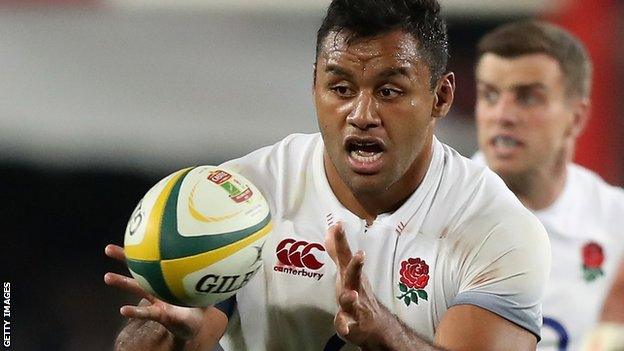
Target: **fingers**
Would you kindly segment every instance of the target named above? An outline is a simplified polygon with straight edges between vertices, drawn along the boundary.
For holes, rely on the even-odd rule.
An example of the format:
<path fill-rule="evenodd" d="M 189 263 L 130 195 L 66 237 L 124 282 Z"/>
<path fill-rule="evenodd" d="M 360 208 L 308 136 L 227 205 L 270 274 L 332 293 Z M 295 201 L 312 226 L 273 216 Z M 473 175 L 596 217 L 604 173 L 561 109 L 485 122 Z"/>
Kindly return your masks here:
<path fill-rule="evenodd" d="M 361 283 L 362 272 L 365 258 L 364 252 L 360 250 L 355 254 L 349 262 L 344 271 L 343 278 L 343 285 L 345 289 L 359 290 Z"/>
<path fill-rule="evenodd" d="M 345 269 L 351 260 L 352 254 L 345 234 L 341 222 L 330 227 L 327 231 L 325 240 L 326 242 L 326 248 L 331 258 L 341 272 Z"/>
<path fill-rule="evenodd" d="M 110 244 L 105 247 L 105 253 L 107 256 L 120 261 L 125 261 L 126 258 L 124 252 L 123 248 L 117 245 L 111 244 Z"/>
<path fill-rule="evenodd" d="M 343 338 L 347 337 L 350 332 L 352 328 L 356 327 L 358 323 L 354 319 L 351 315 L 340 310 L 336 315 L 334 319 L 334 324 L 338 335 Z"/>
<path fill-rule="evenodd" d="M 122 316 L 129 318 L 129 323 L 138 322 L 139 325 L 151 321 L 156 322 L 161 325 L 178 338 L 187 340 L 193 337 L 201 327 L 203 320 L 204 311 L 198 308 L 193 308 L 177 307 L 163 302 L 159 300 L 149 301 L 143 298 L 137 306 L 129 305 L 120 307 L 120 312 Z"/>
<path fill-rule="evenodd" d="M 152 320 L 164 324 L 164 319 L 163 310 L 160 308 L 150 304 L 141 306 L 140 304 L 136 306 L 128 305 L 120 307 L 120 312 L 124 317 L 131 318 L 146 320 Z"/>
<path fill-rule="evenodd" d="M 109 272 L 104 275 L 104 280 L 106 284 L 129 292 L 141 298 L 148 300 L 149 302 L 153 302 L 155 298 L 150 294 L 143 289 L 135 280 L 129 277 L 122 275 L 114 273 Z"/>
<path fill-rule="evenodd" d="M 119 351 L 144 350 L 170 350 L 174 348 L 174 340 L 170 332 L 163 326 L 159 323 L 154 321 L 147 321 L 135 319 L 131 319 L 127 326 L 121 331 L 116 340 L 114 350 Z"/>
<path fill-rule="evenodd" d="M 137 307 L 145 307 L 151 305 L 152 303 L 148 300 L 142 297 L 137 305 Z M 123 308 L 127 306 L 120 308 L 120 314 L 127 317 L 127 309 L 125 308 Z M 135 319 L 134 317 L 130 317 L 128 321 L 130 323 L 129 324 L 136 320 Z M 133 313 L 131 312 L 130 312 L 131 314 Z M 123 310 L 124 312 L 121 311 Z"/>
<path fill-rule="evenodd" d="M 340 336 L 347 336 L 352 328 L 358 324 L 355 318 L 359 302 L 359 295 L 357 291 L 353 290 L 346 290 L 340 295 L 338 300 L 340 308 L 334 319 L 334 323 L 337 331 Z"/>
<path fill-rule="evenodd" d="M 357 291 L 353 290 L 347 290 L 340 295 L 338 299 L 339 305 L 341 310 L 351 315 L 355 315 L 357 308 L 359 295 Z"/>

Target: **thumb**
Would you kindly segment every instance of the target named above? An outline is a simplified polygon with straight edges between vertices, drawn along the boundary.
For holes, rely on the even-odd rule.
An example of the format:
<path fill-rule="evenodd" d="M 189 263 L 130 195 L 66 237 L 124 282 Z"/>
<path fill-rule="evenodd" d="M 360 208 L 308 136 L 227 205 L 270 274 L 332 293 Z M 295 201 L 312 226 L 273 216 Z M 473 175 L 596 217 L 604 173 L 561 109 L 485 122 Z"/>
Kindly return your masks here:
<path fill-rule="evenodd" d="M 150 301 L 144 298 L 141 298 L 141 299 L 137 305 L 138 307 L 142 307 L 151 305 Z"/>

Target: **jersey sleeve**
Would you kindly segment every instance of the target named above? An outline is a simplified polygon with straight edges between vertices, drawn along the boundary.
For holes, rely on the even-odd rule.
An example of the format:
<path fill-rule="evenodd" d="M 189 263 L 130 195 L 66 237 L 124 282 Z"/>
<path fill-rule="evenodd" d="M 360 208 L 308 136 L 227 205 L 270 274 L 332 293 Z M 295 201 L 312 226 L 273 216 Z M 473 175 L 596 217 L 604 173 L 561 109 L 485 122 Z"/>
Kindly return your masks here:
<path fill-rule="evenodd" d="M 494 223 L 489 219 L 480 220 L 466 228 L 465 239 L 474 241 L 468 246 L 474 248 L 463 257 L 459 280 L 458 293 L 450 306 L 466 304 L 478 306 L 496 314 L 531 332 L 540 340 L 540 330 L 542 322 L 541 301 L 550 270 L 550 246 L 547 234 L 540 222 L 527 210 L 499 216 L 502 220 Z"/>

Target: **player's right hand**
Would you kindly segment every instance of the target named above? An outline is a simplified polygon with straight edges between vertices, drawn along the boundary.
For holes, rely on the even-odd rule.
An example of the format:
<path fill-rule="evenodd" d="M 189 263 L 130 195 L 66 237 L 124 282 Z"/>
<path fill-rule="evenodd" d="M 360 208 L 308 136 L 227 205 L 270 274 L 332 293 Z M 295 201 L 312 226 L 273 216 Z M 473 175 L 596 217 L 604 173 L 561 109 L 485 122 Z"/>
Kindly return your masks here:
<path fill-rule="evenodd" d="M 135 279 L 119 274 L 109 272 L 104 275 L 104 280 L 106 284 L 129 292 L 142 299 L 137 306 L 127 305 L 120 308 L 121 315 L 131 319 L 119 335 L 115 343 L 115 350 L 170 350 L 176 348 L 195 337 L 201 331 L 205 309 L 199 308 L 189 308 L 172 305 L 161 300 L 142 289 Z M 104 254 L 116 260 L 125 261 L 124 249 L 116 245 L 107 245 Z"/>
<path fill-rule="evenodd" d="M 118 335 L 115 341 L 114 348 L 115 351 L 136 351 L 140 350 L 163 351 L 179 350 L 184 349 L 185 341 L 176 337 L 161 324 L 155 321 L 130 318 L 127 324 Z M 137 307 L 143 307 L 149 305 L 149 301 L 142 298 Z"/>

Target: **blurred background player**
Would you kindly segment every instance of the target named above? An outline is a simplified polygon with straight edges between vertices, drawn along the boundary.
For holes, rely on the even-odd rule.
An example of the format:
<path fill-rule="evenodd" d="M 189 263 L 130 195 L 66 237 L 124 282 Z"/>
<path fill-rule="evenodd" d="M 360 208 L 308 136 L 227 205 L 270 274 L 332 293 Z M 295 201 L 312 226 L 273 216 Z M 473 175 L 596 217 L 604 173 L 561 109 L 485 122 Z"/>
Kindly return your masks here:
<path fill-rule="evenodd" d="M 543 305 L 544 321 L 539 349 L 579 350 L 584 336 L 592 350 L 624 349 L 624 344 L 612 345 L 624 341 L 624 267 L 622 262 L 624 243 L 624 191 L 605 182 L 596 174 L 572 162 L 576 141 L 589 117 L 592 64 L 582 43 L 565 30 L 546 22 L 526 21 L 504 25 L 485 35 L 478 43 L 476 73 L 477 96 L 476 115 L 480 152 L 474 158 L 485 163 L 500 176 L 526 207 L 532 210 L 548 230 L 552 248 L 552 270 Z"/>
<path fill-rule="evenodd" d="M 454 75 L 446 70 L 448 47 L 445 23 L 440 16 L 440 6 L 436 0 L 333 0 L 317 34 L 313 92 L 320 133 L 291 135 L 277 143 L 225 164 L 246 177 L 262 191 L 271 207 L 275 227 L 262 248 L 263 269 L 227 303 L 201 310 L 170 306 L 141 291 L 132 279 L 108 272 L 106 282 L 148 299 L 149 305 L 122 307 L 122 315 L 149 321 L 134 321 L 123 330 L 117 345 L 122 349 L 130 343 L 144 342 L 133 349 L 153 349 L 153 340 L 142 340 L 158 332 L 164 345 L 183 340 L 187 349 L 213 344 L 229 328 L 221 342 L 225 349 L 290 350 L 375 350 L 502 350 L 511 343 L 517 351 L 535 349 L 541 318 L 541 297 L 550 265 L 547 235 L 539 222 L 488 168 L 470 161 L 437 140 L 433 134 L 437 121 L 448 113 L 454 97 Z M 124 257 L 120 247 L 109 246 L 106 253 L 115 258 Z M 311 272 L 319 273 L 318 279 L 309 279 Z M 155 329 L 150 320 L 159 322 Z"/>

